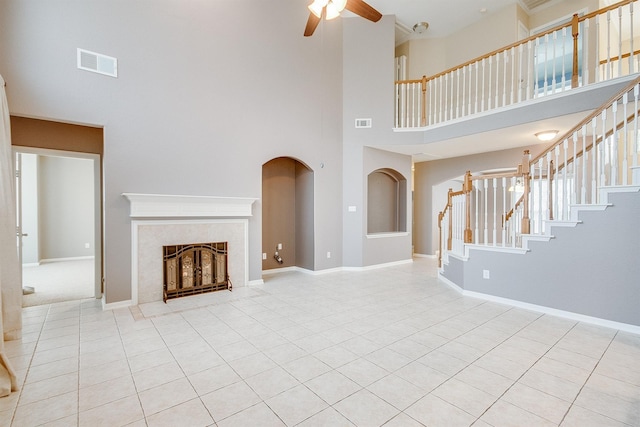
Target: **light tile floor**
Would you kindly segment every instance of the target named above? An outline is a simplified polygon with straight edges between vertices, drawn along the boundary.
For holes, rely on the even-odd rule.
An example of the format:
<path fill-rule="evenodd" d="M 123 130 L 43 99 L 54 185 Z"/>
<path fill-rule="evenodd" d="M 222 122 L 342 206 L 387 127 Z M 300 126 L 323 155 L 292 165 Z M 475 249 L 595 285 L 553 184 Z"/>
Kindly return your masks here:
<path fill-rule="evenodd" d="M 322 426 L 640 426 L 640 336 L 462 296 L 437 280 L 434 260 L 420 258 L 411 264 L 361 272 L 342 272 L 319 275 L 288 272 L 265 276 L 264 285 L 105 312 L 99 301 L 85 300 L 24 309 L 24 339 L 6 343 L 6 350 L 19 376 L 22 390 L 0 400 L 0 426 L 28 426 Z"/>

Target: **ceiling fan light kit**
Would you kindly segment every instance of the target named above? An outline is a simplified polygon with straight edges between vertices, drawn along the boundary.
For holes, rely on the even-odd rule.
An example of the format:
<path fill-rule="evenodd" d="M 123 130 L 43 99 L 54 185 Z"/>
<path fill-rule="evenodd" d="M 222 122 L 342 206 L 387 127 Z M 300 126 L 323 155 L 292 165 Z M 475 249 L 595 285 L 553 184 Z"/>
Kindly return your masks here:
<path fill-rule="evenodd" d="M 304 36 L 307 37 L 312 35 L 323 17 L 327 20 L 336 19 L 345 8 L 353 13 L 371 21 L 376 22 L 380 20 L 382 16 L 379 12 L 362 0 L 314 0 L 308 7 L 310 13 L 305 30 Z"/>

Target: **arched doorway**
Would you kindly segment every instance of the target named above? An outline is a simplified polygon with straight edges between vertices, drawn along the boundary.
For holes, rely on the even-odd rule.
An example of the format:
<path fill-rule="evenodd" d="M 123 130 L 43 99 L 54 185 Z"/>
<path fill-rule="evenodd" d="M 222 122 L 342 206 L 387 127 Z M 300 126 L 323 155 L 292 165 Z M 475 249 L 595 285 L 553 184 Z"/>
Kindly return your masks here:
<path fill-rule="evenodd" d="M 277 157 L 263 164 L 262 175 L 262 247 L 263 259 L 262 270 L 270 270 L 290 267 L 298 267 L 314 271 L 314 178 L 313 171 L 298 160 L 288 157 Z"/>

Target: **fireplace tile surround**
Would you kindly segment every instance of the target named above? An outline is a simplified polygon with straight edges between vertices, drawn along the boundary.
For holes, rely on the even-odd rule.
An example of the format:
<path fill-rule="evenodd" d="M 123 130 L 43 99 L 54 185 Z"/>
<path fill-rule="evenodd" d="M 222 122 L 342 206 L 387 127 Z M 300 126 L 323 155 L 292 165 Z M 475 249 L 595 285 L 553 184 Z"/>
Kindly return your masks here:
<path fill-rule="evenodd" d="M 248 219 L 255 198 L 238 198 L 195 196 L 178 196 L 150 194 L 123 193 L 130 203 L 132 266 L 132 305 L 163 300 L 163 246 L 208 241 L 228 241 L 228 261 L 229 275 L 234 287 L 245 286 L 248 281 Z"/>

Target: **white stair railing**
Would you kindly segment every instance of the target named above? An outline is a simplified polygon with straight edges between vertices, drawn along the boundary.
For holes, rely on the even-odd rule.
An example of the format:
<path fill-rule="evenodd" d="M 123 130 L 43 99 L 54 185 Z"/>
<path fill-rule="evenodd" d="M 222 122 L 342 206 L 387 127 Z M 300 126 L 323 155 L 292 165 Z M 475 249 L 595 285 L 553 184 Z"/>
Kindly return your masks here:
<path fill-rule="evenodd" d="M 551 145 L 543 152 L 532 159 L 526 150 L 521 164 L 511 172 L 474 175 L 467 171 L 462 190 L 457 192 L 450 190 L 445 210 L 448 221 L 439 221 L 441 236 L 449 236 L 447 245 L 441 243 L 440 256 L 447 256 L 447 251 L 461 255 L 465 253 L 465 244 L 470 244 L 506 248 L 522 248 L 522 236 L 549 235 L 548 225 L 551 221 L 560 222 L 576 221 L 576 217 L 573 212 L 582 205 L 606 204 L 607 200 L 601 200 L 600 190 L 605 187 L 634 185 L 633 173 L 639 171 L 640 155 L 639 139 L 640 76 L 634 81 Z"/>
<path fill-rule="evenodd" d="M 637 0 L 625 0 L 613 5 L 583 16 L 575 15 L 569 23 L 563 24 L 430 77 L 423 76 L 422 79 L 396 81 L 395 128 L 420 128 L 572 89 L 578 87 L 640 72 L 640 50 L 634 50 L 634 36 L 640 34 L 640 22 L 633 18 Z"/>

